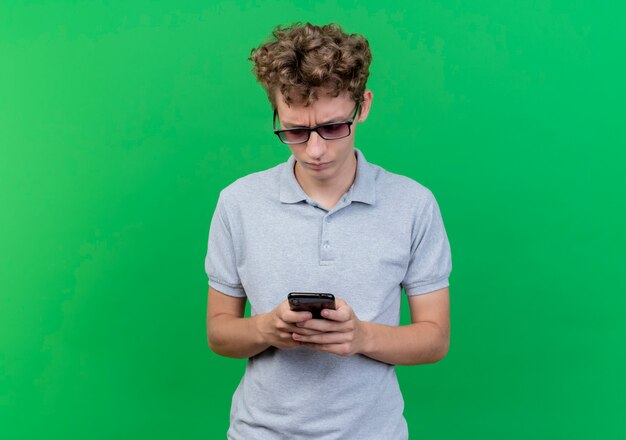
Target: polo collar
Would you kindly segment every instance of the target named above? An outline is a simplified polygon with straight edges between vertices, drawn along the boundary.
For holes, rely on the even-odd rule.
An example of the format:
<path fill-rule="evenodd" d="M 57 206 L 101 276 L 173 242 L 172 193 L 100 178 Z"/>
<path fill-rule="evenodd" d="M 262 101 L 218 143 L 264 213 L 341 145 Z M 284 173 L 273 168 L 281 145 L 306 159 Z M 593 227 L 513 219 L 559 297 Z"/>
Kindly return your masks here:
<path fill-rule="evenodd" d="M 355 148 L 355 153 L 357 157 L 357 169 L 355 181 L 346 194 L 347 200 L 360 202 L 373 205 L 376 199 L 375 188 L 375 170 L 366 160 L 363 154 L 359 149 Z M 280 202 L 291 204 L 307 200 L 309 198 L 302 189 L 296 179 L 294 174 L 295 156 L 291 155 L 283 167 L 280 179 Z"/>
<path fill-rule="evenodd" d="M 280 179 L 280 201 L 283 203 L 296 203 L 307 200 L 307 196 L 300 186 L 295 177 L 294 168 L 296 160 L 294 155 L 291 155 L 287 162 L 283 167 Z"/>
<path fill-rule="evenodd" d="M 376 171 L 372 165 L 367 162 L 363 154 L 360 150 L 355 148 L 356 155 L 358 160 L 356 177 L 354 182 L 347 194 L 349 200 L 361 202 L 372 205 L 375 204 L 376 199 L 375 186 Z"/>

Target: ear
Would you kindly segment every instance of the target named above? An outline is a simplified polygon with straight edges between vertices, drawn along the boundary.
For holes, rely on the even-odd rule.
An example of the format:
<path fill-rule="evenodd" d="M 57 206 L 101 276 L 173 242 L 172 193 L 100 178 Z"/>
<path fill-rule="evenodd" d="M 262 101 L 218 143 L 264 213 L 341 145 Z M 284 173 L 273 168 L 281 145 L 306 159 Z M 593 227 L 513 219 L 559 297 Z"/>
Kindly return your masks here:
<path fill-rule="evenodd" d="M 373 98 L 373 93 L 370 89 L 366 89 L 363 95 L 363 101 L 362 101 L 358 119 L 357 118 L 358 122 L 363 122 L 366 120 L 370 110 Z"/>

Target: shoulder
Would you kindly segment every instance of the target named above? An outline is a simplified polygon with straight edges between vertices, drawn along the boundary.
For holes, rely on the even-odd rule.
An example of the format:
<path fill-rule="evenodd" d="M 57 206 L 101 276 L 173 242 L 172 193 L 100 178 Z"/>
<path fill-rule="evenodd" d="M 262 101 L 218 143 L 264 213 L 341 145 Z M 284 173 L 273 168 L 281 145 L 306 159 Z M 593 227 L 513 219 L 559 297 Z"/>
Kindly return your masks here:
<path fill-rule="evenodd" d="M 377 196 L 391 201 L 398 204 L 409 205 L 417 207 L 423 207 L 434 200 L 434 196 L 431 190 L 413 178 L 388 171 L 378 165 L 370 164 L 373 173 L 375 177 L 375 184 Z"/>
<path fill-rule="evenodd" d="M 249 174 L 238 179 L 223 189 L 220 193 L 220 202 L 227 204 L 240 204 L 248 201 L 261 199 L 274 196 L 278 198 L 278 191 L 281 175 L 286 163 L 281 163 L 269 169 Z"/>

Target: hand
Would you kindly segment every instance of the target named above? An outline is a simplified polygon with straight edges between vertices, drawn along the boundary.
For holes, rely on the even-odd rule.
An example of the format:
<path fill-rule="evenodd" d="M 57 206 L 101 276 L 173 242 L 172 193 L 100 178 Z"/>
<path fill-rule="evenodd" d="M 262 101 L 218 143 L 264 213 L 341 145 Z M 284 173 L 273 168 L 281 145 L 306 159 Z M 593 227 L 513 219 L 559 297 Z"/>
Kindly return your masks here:
<path fill-rule="evenodd" d="M 297 323 L 301 323 L 312 319 L 312 314 L 309 312 L 297 312 L 290 310 L 288 301 L 284 300 L 273 311 L 259 316 L 258 330 L 264 343 L 282 349 L 291 349 L 303 344 L 293 339 L 292 335 L 297 332 L 303 335 L 315 335 L 320 333 L 319 331 L 310 329 L 303 329 L 296 326 Z"/>
<path fill-rule="evenodd" d="M 350 356 L 362 351 L 365 338 L 365 331 L 363 322 L 359 320 L 350 306 L 344 300 L 336 299 L 336 310 L 326 309 L 322 310 L 322 316 L 327 319 L 310 319 L 303 322 L 296 323 L 297 330 L 293 335 L 294 340 L 309 348 L 319 351 L 327 352 L 342 356 Z M 318 334 L 308 334 L 304 332 L 313 330 Z"/>

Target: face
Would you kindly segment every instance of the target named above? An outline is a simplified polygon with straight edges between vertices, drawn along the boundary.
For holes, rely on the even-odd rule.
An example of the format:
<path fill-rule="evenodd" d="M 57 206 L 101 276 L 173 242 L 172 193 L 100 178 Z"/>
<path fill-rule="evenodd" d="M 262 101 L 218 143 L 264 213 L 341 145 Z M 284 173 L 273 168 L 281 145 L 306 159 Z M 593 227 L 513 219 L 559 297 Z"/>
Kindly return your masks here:
<path fill-rule="evenodd" d="M 365 120 L 369 111 L 372 95 L 368 89 L 365 93 L 360 112 L 356 117 L 351 127 L 351 133 L 348 137 L 332 140 L 326 140 L 320 137 L 318 133 L 312 131 L 307 143 L 288 145 L 296 160 L 296 175 L 310 182 L 330 182 L 334 180 L 339 180 L 349 174 L 354 175 L 356 161 L 354 154 L 354 136 L 357 123 Z M 284 102 L 281 96 L 277 96 L 277 110 L 281 129 L 301 127 L 313 127 L 327 123 L 348 121 L 354 113 L 356 102 L 346 95 L 335 97 L 324 95 L 307 107 L 293 104 L 289 106 Z"/>

